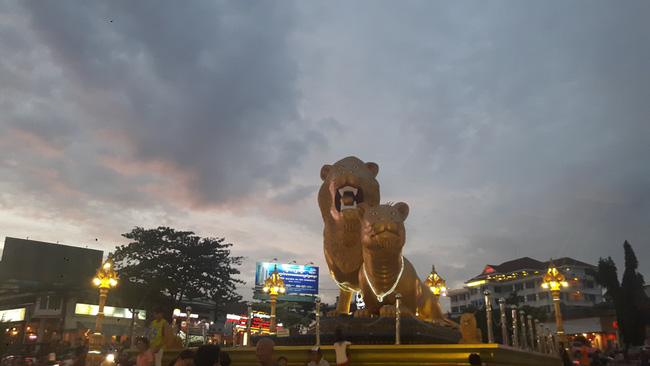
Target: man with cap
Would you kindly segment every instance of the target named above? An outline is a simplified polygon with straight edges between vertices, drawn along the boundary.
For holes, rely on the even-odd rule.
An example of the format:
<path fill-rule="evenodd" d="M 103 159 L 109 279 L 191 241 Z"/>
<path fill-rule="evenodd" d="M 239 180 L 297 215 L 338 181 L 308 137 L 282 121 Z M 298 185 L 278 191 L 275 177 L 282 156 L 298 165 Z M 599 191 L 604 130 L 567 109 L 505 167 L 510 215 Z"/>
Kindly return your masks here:
<path fill-rule="evenodd" d="M 330 366 L 329 362 L 322 358 L 322 351 L 320 347 L 316 346 L 314 346 L 310 351 L 310 357 L 311 361 L 309 362 L 307 366 Z"/>

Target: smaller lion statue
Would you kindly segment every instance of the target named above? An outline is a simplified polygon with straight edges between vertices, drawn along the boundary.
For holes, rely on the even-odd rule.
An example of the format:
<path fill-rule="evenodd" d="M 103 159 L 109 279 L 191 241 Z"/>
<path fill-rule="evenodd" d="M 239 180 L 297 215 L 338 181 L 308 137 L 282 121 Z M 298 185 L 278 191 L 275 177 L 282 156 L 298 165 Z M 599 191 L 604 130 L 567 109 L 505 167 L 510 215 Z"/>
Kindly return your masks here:
<path fill-rule="evenodd" d="M 460 320 L 460 329 L 462 336 L 461 341 L 460 339 L 459 344 L 478 344 L 482 343 L 482 335 L 481 330 L 477 328 L 477 322 L 475 316 L 471 313 L 462 313 Z"/>
<path fill-rule="evenodd" d="M 402 256 L 402 249 L 406 241 L 406 233 L 404 222 L 408 215 L 410 209 L 406 203 L 400 202 L 393 205 L 386 204 L 371 206 L 365 203 L 358 204 L 357 209 L 361 223 L 361 239 L 363 259 L 363 264 L 359 272 L 359 282 L 366 307 L 355 312 L 354 317 L 369 317 L 377 315 L 381 317 L 394 317 L 396 312 L 395 305 L 395 295 L 399 293 L 402 297 L 400 312 L 405 317 L 413 317 L 426 321 L 442 323 L 446 322 L 437 299 L 430 289 L 423 284 L 418 277 L 414 267 L 409 260 Z"/>

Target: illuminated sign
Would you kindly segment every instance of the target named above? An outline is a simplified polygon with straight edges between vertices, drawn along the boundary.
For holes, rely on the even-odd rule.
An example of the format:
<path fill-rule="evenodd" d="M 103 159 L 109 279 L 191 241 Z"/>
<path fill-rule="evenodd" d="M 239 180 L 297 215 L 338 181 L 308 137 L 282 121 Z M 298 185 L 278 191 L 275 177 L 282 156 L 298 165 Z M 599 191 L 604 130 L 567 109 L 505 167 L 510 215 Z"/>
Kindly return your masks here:
<path fill-rule="evenodd" d="M 253 316 L 251 324 L 251 329 L 259 329 L 267 331 L 270 329 L 270 317 L 268 314 L 260 312 L 253 312 Z M 234 327 L 239 330 L 245 330 L 247 325 L 247 321 L 248 319 L 246 315 L 241 315 L 227 314 L 226 318 L 226 322 L 230 322 L 233 323 Z M 277 324 L 276 328 L 281 328 L 281 324 Z"/>
<path fill-rule="evenodd" d="M 25 317 L 26 308 L 20 308 L 18 309 L 1 310 L 0 313 L 0 322 L 15 322 L 22 321 L 26 318 Z"/>
<path fill-rule="evenodd" d="M 173 313 L 173 317 L 176 318 L 187 318 L 187 313 L 184 313 L 179 310 L 181 309 L 174 309 Z M 199 318 L 199 314 L 194 313 L 190 313 L 190 318 L 193 319 L 197 319 Z"/>
<path fill-rule="evenodd" d="M 276 266 L 279 274 L 285 284 L 286 293 L 301 294 L 307 294 L 314 295 L 318 293 L 318 279 L 319 267 L 290 264 L 281 264 L 261 262 L 257 262 L 255 282 L 255 286 L 263 287 L 265 281 Z"/>
<path fill-rule="evenodd" d="M 468 287 L 472 287 L 479 286 L 486 283 L 486 281 L 484 280 L 479 280 L 481 281 L 477 281 L 468 283 L 467 284 Z"/>
<path fill-rule="evenodd" d="M 133 316 L 132 312 L 126 308 L 104 306 L 104 316 L 110 317 L 123 318 L 131 319 Z M 77 303 L 75 306 L 75 314 L 84 315 L 97 315 L 100 307 L 96 305 Z M 138 320 L 146 320 L 146 310 L 138 310 Z"/>

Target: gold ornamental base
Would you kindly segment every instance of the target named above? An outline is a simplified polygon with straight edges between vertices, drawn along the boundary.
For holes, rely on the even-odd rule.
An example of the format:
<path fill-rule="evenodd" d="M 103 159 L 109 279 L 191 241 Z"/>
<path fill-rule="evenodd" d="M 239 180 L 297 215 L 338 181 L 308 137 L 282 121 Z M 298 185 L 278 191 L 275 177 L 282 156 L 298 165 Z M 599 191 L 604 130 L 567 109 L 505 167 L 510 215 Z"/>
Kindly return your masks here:
<path fill-rule="evenodd" d="M 86 358 L 85 366 L 100 366 L 105 359 L 105 355 L 102 355 L 101 352 L 105 341 L 105 337 L 101 334 L 93 334 L 89 336 L 88 351 Z"/>
<path fill-rule="evenodd" d="M 351 345 L 350 350 L 350 365 L 359 366 L 399 365 L 412 366 L 434 365 L 438 366 L 447 365 L 469 365 L 468 356 L 473 353 L 477 354 L 481 357 L 481 361 L 491 366 L 497 365 L 556 366 L 561 366 L 562 362 L 559 357 L 497 344 L 484 344 L 468 345 L 460 344 L 438 345 Z M 274 357 L 285 356 L 289 360 L 288 365 L 303 366 L 310 362 L 309 353 L 311 346 L 275 346 Z M 257 366 L 255 347 L 225 347 L 221 350 L 229 353 L 233 365 L 244 366 Z M 321 346 L 323 357 L 331 364 L 335 364 L 335 354 L 332 345 Z"/>

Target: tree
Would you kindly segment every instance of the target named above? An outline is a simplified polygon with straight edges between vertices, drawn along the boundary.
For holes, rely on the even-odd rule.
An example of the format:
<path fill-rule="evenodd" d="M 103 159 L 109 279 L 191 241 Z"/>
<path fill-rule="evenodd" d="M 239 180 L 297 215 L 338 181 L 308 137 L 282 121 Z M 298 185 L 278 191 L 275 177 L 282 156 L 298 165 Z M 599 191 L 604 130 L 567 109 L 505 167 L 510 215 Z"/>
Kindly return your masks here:
<path fill-rule="evenodd" d="M 133 241 L 127 245 L 118 246 L 111 255 L 115 263 L 115 267 L 121 281 L 127 281 L 133 284 L 144 284 L 153 292 L 159 292 L 172 300 L 175 306 L 179 306 L 183 298 L 210 300 L 220 303 L 240 300 L 241 296 L 235 293 L 236 284 L 245 282 L 233 277 L 241 272 L 233 266 L 241 264 L 242 257 L 232 257 L 229 248 L 232 244 L 224 242 L 225 238 L 202 238 L 189 231 L 180 231 L 167 227 L 159 227 L 155 229 L 147 229 L 136 227 L 130 232 L 121 235 Z"/>
<path fill-rule="evenodd" d="M 643 299 L 646 298 L 644 291 L 644 280 L 642 275 L 637 271 L 638 265 L 638 261 L 634 252 L 630 244 L 626 241 L 624 242 L 625 264 L 625 270 L 621 284 L 621 300 L 623 303 L 624 312 L 622 317 L 623 319 L 624 328 L 621 328 L 625 342 L 631 346 L 639 346 L 644 344 L 647 319 L 646 315 L 642 310 Z"/>
<path fill-rule="evenodd" d="M 601 286 L 606 289 L 606 298 L 613 300 L 616 311 L 617 322 L 624 342 L 627 347 L 635 345 L 642 345 L 644 341 L 646 324 L 648 323 L 648 313 L 647 309 L 648 299 L 643 290 L 644 282 L 643 276 L 637 271 L 638 261 L 634 252 L 627 240 L 623 243 L 625 255 L 625 270 L 622 283 L 619 283 L 616 265 L 610 256 L 606 259 L 600 258 L 595 276 L 596 282 Z"/>
<path fill-rule="evenodd" d="M 276 311 L 277 321 L 283 324 L 283 329 L 288 329 L 295 328 L 297 332 L 304 327 L 309 326 L 315 317 L 313 313 L 316 304 L 309 302 L 301 302 L 279 301 L 276 306 Z M 262 302 L 253 304 L 254 309 L 260 311 L 270 313 L 271 307 L 270 303 Z"/>

